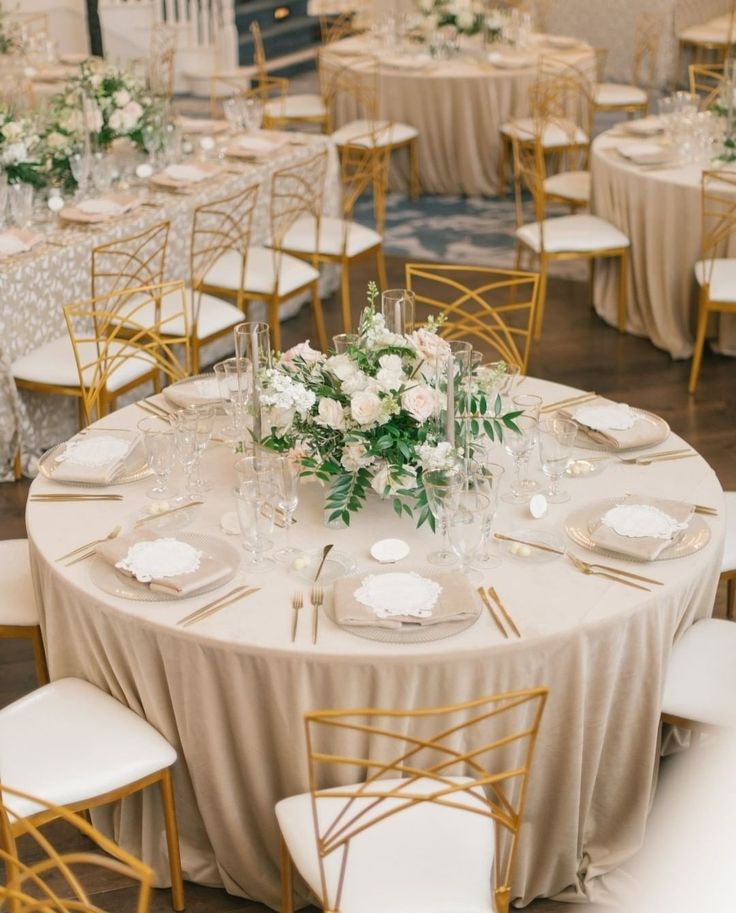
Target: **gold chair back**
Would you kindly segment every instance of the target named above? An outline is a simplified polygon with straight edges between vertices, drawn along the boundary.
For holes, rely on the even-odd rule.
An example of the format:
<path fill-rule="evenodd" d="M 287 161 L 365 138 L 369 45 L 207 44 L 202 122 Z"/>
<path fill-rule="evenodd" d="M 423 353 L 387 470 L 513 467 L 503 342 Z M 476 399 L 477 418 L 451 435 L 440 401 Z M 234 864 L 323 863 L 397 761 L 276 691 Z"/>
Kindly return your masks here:
<path fill-rule="evenodd" d="M 226 98 L 238 97 L 244 100 L 252 100 L 264 106 L 270 102 L 277 102 L 284 103 L 288 87 L 288 80 L 280 77 L 267 77 L 260 79 L 255 86 L 251 86 L 250 78 L 227 75 L 215 75 L 210 78 L 210 111 L 211 117 L 216 118 L 222 116 L 221 103 Z M 278 115 L 270 117 L 264 113 L 263 126 L 267 128 L 278 128 Z"/>
<path fill-rule="evenodd" d="M 701 182 L 701 258 L 704 274 L 704 285 L 709 286 L 716 259 L 728 256 L 728 246 L 731 238 L 736 232 L 736 172 L 730 169 L 712 170 L 703 171 Z"/>
<path fill-rule="evenodd" d="M 277 251 L 282 248 L 284 237 L 297 220 L 303 217 L 312 218 L 314 225 L 314 249 L 317 250 L 317 243 L 327 167 L 327 150 L 325 149 L 305 161 L 301 161 L 274 172 L 271 181 L 270 208 L 271 220 L 271 246 Z"/>
<path fill-rule="evenodd" d="M 546 205 L 544 189 L 544 182 L 546 175 L 544 150 L 541 140 L 546 122 L 542 121 L 536 125 L 536 131 L 531 140 L 526 137 L 520 140 L 517 129 L 512 132 L 512 147 L 513 153 L 516 221 L 517 228 L 525 224 L 524 215 L 524 198 L 523 193 L 525 189 L 529 192 L 533 206 L 533 221 L 542 223 L 546 214 Z"/>
<path fill-rule="evenodd" d="M 190 362 L 189 346 L 190 322 L 183 282 L 170 282 L 134 288 L 130 287 L 78 303 L 66 305 L 63 310 L 74 353 L 82 394 L 82 407 L 87 423 L 96 415 L 106 414 L 109 397 L 109 385 L 112 375 L 134 362 L 137 367 L 146 366 L 150 369 L 142 375 L 153 379 L 162 373 L 172 382 L 188 375 Z M 136 386 L 142 379 L 140 373 L 130 385 Z M 174 332 L 173 327 L 184 327 L 184 333 Z M 116 389 L 117 396 L 128 387 Z"/>
<path fill-rule="evenodd" d="M 323 46 L 326 46 L 355 34 L 356 29 L 354 23 L 355 15 L 355 11 L 348 11 L 335 14 L 321 14 L 319 18 L 320 24 L 320 33 Z"/>
<path fill-rule="evenodd" d="M 494 896 L 497 911 L 508 911 L 511 881 L 536 739 L 548 692 L 547 688 L 535 688 L 487 697 L 447 707 L 416 710 L 386 710 L 376 709 L 316 711 L 305 715 L 310 786 L 324 909 L 338 913 L 345 879 L 349 876 L 349 850 L 352 839 L 391 817 L 425 802 L 486 817 L 496 836 L 493 870 Z M 341 855 L 340 869 L 334 896 L 329 898 L 325 862 L 334 852 Z M 400 778 L 402 782 L 388 790 L 380 785 L 383 778 Z M 424 787 L 420 795 L 411 788 L 419 782 Z"/>
<path fill-rule="evenodd" d="M 373 192 L 375 226 L 378 233 L 383 234 L 385 224 L 386 196 L 390 155 L 390 148 L 379 146 L 376 142 L 376 131 L 372 130 L 365 134 L 354 137 L 350 145 L 341 146 L 339 150 L 341 170 L 342 193 L 342 211 L 344 221 L 352 219 L 354 208 L 361 196 L 368 191 Z"/>
<path fill-rule="evenodd" d="M 80 867 L 85 866 L 84 880 L 93 886 L 97 872 L 107 873 L 117 881 L 123 879 L 136 885 L 134 913 L 148 913 L 154 874 L 148 866 L 110 841 L 79 815 L 4 786 L 0 790 L 0 858 L 5 870 L 5 879 L 0 884 L 0 906 L 16 913 L 102 913 L 98 893 L 93 896 L 84 886 L 78 874 Z M 75 833 L 71 849 L 64 851 L 57 850 L 47 835 L 27 819 L 19 817 L 12 811 L 13 797 L 24 800 L 32 799 L 37 805 L 49 812 L 50 817 L 62 819 Z M 90 851 L 85 844 L 90 839 L 101 852 Z"/>
<path fill-rule="evenodd" d="M 267 61 L 262 34 L 259 23 L 254 19 L 249 26 L 249 31 L 251 32 L 253 43 L 253 58 L 256 68 L 259 81 L 268 78 Z"/>
<path fill-rule="evenodd" d="M 642 11 L 637 15 L 633 51 L 632 83 L 637 86 L 653 87 L 657 80 L 657 67 L 661 38 L 664 31 L 664 20 L 662 14 L 652 11 Z"/>
<path fill-rule="evenodd" d="M 365 120 L 370 125 L 375 124 L 378 118 L 378 69 L 374 58 L 368 55 L 361 58 L 351 58 L 350 64 L 335 59 L 334 54 L 326 64 L 320 57 L 319 73 L 321 92 L 328 115 L 330 132 L 332 128 L 336 109 L 340 105 L 343 121 L 354 120 Z"/>
<path fill-rule="evenodd" d="M 692 64 L 688 65 L 689 89 L 690 93 L 701 96 L 700 110 L 708 110 L 719 101 L 721 90 L 725 81 L 725 63 L 717 64 Z"/>
<path fill-rule="evenodd" d="M 164 270 L 170 226 L 170 221 L 164 221 L 154 225 L 135 235 L 94 247 L 92 251 L 91 285 L 92 297 L 97 297 L 125 291 L 126 289 L 159 284 L 164 281 Z"/>
<path fill-rule="evenodd" d="M 148 63 L 148 80 L 151 90 L 154 94 L 168 98 L 173 97 L 174 89 L 177 41 L 177 31 L 175 27 L 167 23 L 159 22 L 153 26 L 151 33 L 150 56 Z"/>
<path fill-rule="evenodd" d="M 530 108 L 535 121 L 557 122 L 561 125 L 567 125 L 572 138 L 575 134 L 574 127 L 578 128 L 588 140 L 581 145 L 589 145 L 593 127 L 593 86 L 590 76 L 577 67 L 554 55 L 543 55 L 540 59 L 536 81 L 530 91 Z M 574 145 L 582 144 L 579 139 Z"/>
<path fill-rule="evenodd" d="M 472 342 L 475 349 L 489 347 L 505 362 L 518 366 L 523 374 L 527 371 L 539 290 L 539 274 L 506 269 L 423 263 L 410 263 L 405 266 L 406 287 L 415 292 L 417 311 L 425 310 L 436 317 L 439 313 L 447 319 L 439 334 L 448 339 L 464 339 Z"/>

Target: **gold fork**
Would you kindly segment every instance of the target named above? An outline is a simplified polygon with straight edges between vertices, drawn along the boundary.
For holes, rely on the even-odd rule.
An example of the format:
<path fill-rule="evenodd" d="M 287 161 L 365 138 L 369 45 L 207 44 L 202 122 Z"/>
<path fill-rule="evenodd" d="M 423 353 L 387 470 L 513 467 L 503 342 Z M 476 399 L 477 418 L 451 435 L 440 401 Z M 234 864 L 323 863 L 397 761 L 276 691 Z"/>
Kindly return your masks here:
<path fill-rule="evenodd" d="M 313 644 L 317 644 L 319 616 L 319 609 L 322 605 L 324 596 L 322 586 L 312 586 L 311 597 L 311 601 L 313 609 L 313 623 L 312 632 Z"/>
<path fill-rule="evenodd" d="M 596 567 L 585 562 L 568 552 L 567 557 L 572 561 L 573 565 L 586 575 L 600 576 L 628 586 L 649 592 L 651 592 L 650 588 L 634 582 L 633 580 L 627 579 L 614 573 L 610 573 L 600 570 Z"/>
<path fill-rule="evenodd" d="M 296 638 L 299 616 L 300 611 L 303 607 L 303 595 L 301 591 L 295 592 L 292 597 L 292 608 L 293 612 L 292 621 L 292 631 L 291 642 L 293 643 Z"/>

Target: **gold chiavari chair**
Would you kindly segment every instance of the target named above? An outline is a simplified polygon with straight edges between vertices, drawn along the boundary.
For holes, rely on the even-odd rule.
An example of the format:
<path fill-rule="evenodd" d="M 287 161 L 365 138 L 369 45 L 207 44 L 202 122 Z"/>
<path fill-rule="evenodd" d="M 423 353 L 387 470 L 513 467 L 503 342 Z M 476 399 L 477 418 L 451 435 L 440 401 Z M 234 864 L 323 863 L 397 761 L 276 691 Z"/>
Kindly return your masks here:
<path fill-rule="evenodd" d="M 39 685 L 45 684 L 49 681 L 47 665 L 37 606 L 32 584 L 27 539 L 9 539 L 0 541 L 0 615 L 0 638 L 20 638 L 29 640 L 33 649 L 36 678 Z"/>
<path fill-rule="evenodd" d="M 161 373 L 172 382 L 186 377 L 190 370 L 189 349 L 189 311 L 183 282 L 170 282 L 118 291 L 64 307 L 64 313 L 77 371 L 77 380 L 85 421 L 108 414 L 118 397 L 145 382 L 154 382 Z M 174 333 L 174 327 L 183 327 L 181 335 Z"/>
<path fill-rule="evenodd" d="M 440 330 L 440 335 L 448 339 L 465 339 L 471 341 L 476 349 L 490 347 L 505 362 L 518 366 L 522 374 L 526 374 L 532 338 L 539 287 L 539 276 L 535 273 L 493 268 L 425 263 L 410 263 L 405 266 L 406 287 L 415 292 L 417 310 L 423 309 L 437 317 L 436 311 L 448 318 Z"/>
<path fill-rule="evenodd" d="M 719 101 L 721 92 L 725 81 L 724 64 L 690 64 L 688 68 L 689 93 L 700 96 L 700 109 L 706 111 Z"/>
<path fill-rule="evenodd" d="M 385 191 L 388 167 L 388 149 L 373 145 L 369 140 L 366 144 L 344 146 L 339 149 L 343 192 L 341 218 L 310 214 L 305 214 L 295 221 L 282 236 L 281 247 L 293 255 L 320 263 L 334 263 L 340 265 L 341 281 L 341 300 L 344 331 L 349 333 L 354 327 L 351 307 L 349 271 L 351 263 L 374 254 L 380 287 L 387 288 L 387 282 L 383 249 L 383 233 L 385 217 Z M 372 191 L 374 200 L 375 229 L 354 221 L 353 214 L 356 203 L 366 191 Z"/>
<path fill-rule="evenodd" d="M 264 113 L 263 126 L 269 128 L 275 125 L 266 117 L 265 112 L 269 104 L 280 104 L 285 97 L 288 86 L 288 81 L 277 77 L 267 77 L 259 80 L 255 86 L 251 88 L 251 80 L 246 77 L 232 74 L 228 75 L 217 75 L 210 76 L 210 114 L 212 118 L 222 117 L 222 103 L 224 99 L 236 97 L 246 102 L 252 101 L 262 106 Z"/>
<path fill-rule="evenodd" d="M 736 234 L 736 173 L 731 168 L 713 171 L 703 171 L 701 182 L 701 256 L 695 267 L 695 277 L 699 287 L 698 316 L 695 344 L 688 388 L 690 395 L 696 392 L 710 315 L 717 313 L 736 313 L 736 258 L 727 256 Z"/>
<path fill-rule="evenodd" d="M 278 350 L 281 345 L 280 310 L 281 304 L 309 290 L 319 346 L 326 350 L 327 339 L 321 302 L 319 296 L 319 271 L 314 257 L 295 257 L 286 252 L 283 244 L 284 238 L 295 223 L 302 218 L 319 227 L 327 163 L 327 149 L 309 158 L 274 172 L 271 181 L 270 204 L 270 246 L 248 245 L 246 257 L 238 256 L 231 247 L 213 261 L 204 273 L 195 277 L 198 288 L 233 298 L 239 302 L 258 300 L 266 302 L 273 346 Z M 197 274 L 202 269 L 198 263 Z"/>
<path fill-rule="evenodd" d="M 556 160 L 555 172 L 586 170 L 593 127 L 592 84 L 588 75 L 576 67 L 553 56 L 543 56 L 540 60 L 537 78 L 530 91 L 530 116 L 509 121 L 500 127 L 498 189 L 499 197 L 505 193 L 507 163 L 511 157 L 511 146 L 514 136 L 520 145 L 534 146 L 540 137 L 545 156 L 551 161 Z M 578 179 L 573 191 L 579 195 L 581 181 L 589 189 L 589 179 Z M 568 168 L 565 162 L 573 158 L 576 169 Z M 580 203 L 580 197 L 571 198 Z"/>
<path fill-rule="evenodd" d="M 170 229 L 169 220 L 155 224 L 137 234 L 94 247 L 92 251 L 91 281 L 92 297 L 107 295 L 133 288 L 163 283 L 165 263 Z"/>
<path fill-rule="evenodd" d="M 60 807 L 54 807 L 35 798 L 4 786 L 0 790 L 0 858 L 6 873 L 4 884 L 0 882 L 0 905 L 16 913 L 36 913 L 41 910 L 47 913 L 102 913 L 97 895 L 93 896 L 90 889 L 97 875 L 103 873 L 120 881 L 121 887 L 130 883 L 135 885 L 135 901 L 130 907 L 137 913 L 148 913 L 154 874 L 149 867 L 105 837 L 81 816 Z M 13 811 L 13 802 L 29 801 L 53 814 L 54 818 L 62 820 L 74 834 L 72 845 L 64 851 L 57 850 L 47 835 L 29 820 L 17 817 Z M 83 865 L 85 874 L 80 878 L 78 871 Z"/>
<path fill-rule="evenodd" d="M 574 214 L 551 218 L 546 218 L 546 201 L 544 189 L 545 171 L 544 149 L 539 138 L 533 145 L 518 141 L 514 135 L 513 144 L 517 227 L 516 232 L 517 256 L 516 267 L 520 266 L 523 251 L 527 249 L 538 262 L 540 275 L 540 288 L 536 315 L 535 338 L 540 339 L 543 321 L 549 263 L 558 260 L 589 259 L 591 264 L 591 291 L 592 295 L 595 258 L 615 257 L 620 260 L 619 273 L 618 327 L 622 332 L 626 325 L 626 304 L 629 240 L 619 229 L 599 217 L 586 214 Z M 531 193 L 534 221 L 525 225 L 522 192 L 525 187 Z"/>
<path fill-rule="evenodd" d="M 319 72 L 321 89 L 327 112 L 331 139 L 339 148 L 350 145 L 366 145 L 379 155 L 385 151 L 390 154 L 399 149 L 406 148 L 409 156 L 410 182 L 410 196 L 415 200 L 420 194 L 419 167 L 418 130 L 410 125 L 379 118 L 378 61 L 373 57 L 354 58 L 348 63 L 334 59 L 334 54 L 328 63 L 320 56 Z M 346 112 L 349 120 L 336 130 L 332 128 L 338 108 Z"/>
<path fill-rule="evenodd" d="M 177 42 L 177 30 L 173 25 L 159 21 L 153 27 L 151 31 L 150 51 L 148 63 L 148 80 L 151 90 L 154 94 L 168 98 L 172 98 L 174 91 Z"/>
<path fill-rule="evenodd" d="M 696 64 L 713 63 L 724 63 L 730 59 L 736 31 L 736 0 L 732 0 L 728 14 L 718 17 L 707 22 L 690 26 L 680 31 L 677 36 L 678 46 L 674 83 L 677 88 L 680 79 L 683 59 L 687 53 L 692 55 L 691 62 Z"/>
<path fill-rule="evenodd" d="M 182 911 L 185 904 L 172 774 L 177 755 L 175 749 L 143 716 L 90 683 L 76 678 L 59 678 L 0 709 L 0 767 L 3 776 L 2 793 L 5 812 L 4 849 L 12 853 L 11 840 L 61 816 L 111 804 L 155 785 L 160 794 L 162 818 L 157 818 L 152 807 L 149 822 L 152 844 L 157 847 L 162 837 L 166 840 L 174 911 Z M 104 848 L 114 856 L 125 859 L 120 850 L 105 841 Z M 4 786 L 12 784 L 13 793 Z"/>
<path fill-rule="evenodd" d="M 295 125 L 316 124 L 323 132 L 327 126 L 327 113 L 321 94 L 288 94 L 288 80 L 283 79 L 284 89 L 280 96 L 267 101 L 264 108 L 264 124 L 273 129 L 286 129 Z M 249 27 L 253 39 L 254 57 L 259 84 L 269 79 L 266 55 L 261 30 L 258 22 L 254 20 Z"/>
<path fill-rule="evenodd" d="M 328 45 L 348 37 L 356 33 L 355 22 L 355 10 L 350 10 L 333 14 L 322 13 L 319 18 L 320 24 L 320 35 L 323 46 Z"/>
<path fill-rule="evenodd" d="M 479 699 L 445 707 L 416 710 L 327 710 L 305 714 L 310 791 L 278 802 L 276 813 L 282 836 L 282 912 L 292 912 L 292 860 L 326 913 L 352 913 L 358 901 L 361 910 L 468 909 L 508 913 L 511 884 L 536 740 L 548 692 L 546 688 L 533 688 Z"/>
<path fill-rule="evenodd" d="M 636 20 L 633 53 L 632 82 L 627 84 L 599 82 L 593 88 L 593 113 L 608 112 L 619 112 L 646 115 L 649 105 L 649 90 L 656 84 L 658 56 L 664 25 L 664 20 L 661 14 L 649 11 L 639 12 Z"/>

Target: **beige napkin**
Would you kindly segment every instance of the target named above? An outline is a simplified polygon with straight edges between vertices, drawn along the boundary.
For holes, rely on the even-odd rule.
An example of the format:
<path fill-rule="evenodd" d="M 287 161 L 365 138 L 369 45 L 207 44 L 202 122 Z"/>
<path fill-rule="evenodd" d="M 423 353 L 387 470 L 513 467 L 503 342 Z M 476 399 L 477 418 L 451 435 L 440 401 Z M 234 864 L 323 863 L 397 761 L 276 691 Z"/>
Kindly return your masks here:
<path fill-rule="evenodd" d="M 597 546 L 622 555 L 645 561 L 655 560 L 662 551 L 672 545 L 678 535 L 668 539 L 622 536 L 606 525 L 598 518 L 591 529 L 591 538 Z M 680 523 L 689 522 L 694 512 L 694 504 L 666 499 L 659 499 L 636 495 L 628 495 L 617 503 L 625 505 L 646 505 L 658 508 Z"/>
<path fill-rule="evenodd" d="M 207 588 L 212 588 L 221 582 L 225 582 L 230 575 L 232 569 L 220 559 L 202 555 L 199 568 L 193 572 L 170 577 L 154 579 L 149 583 L 143 585 L 149 587 L 152 591 L 183 596 Z M 163 538 L 173 538 L 151 531 L 138 531 L 103 543 L 97 546 L 96 554 L 122 575 L 134 579 L 131 573 L 114 566 L 126 557 L 129 549 L 133 544 L 143 541 L 152 541 Z"/>
<path fill-rule="evenodd" d="M 118 192 L 103 195 L 99 199 L 116 205 L 121 208 L 115 212 L 101 212 L 97 213 L 91 212 L 85 212 L 77 206 L 69 206 L 61 210 L 60 217 L 68 221 L 84 223 L 95 223 L 107 221 L 125 214 L 139 207 L 143 201 L 136 196 L 128 193 Z"/>
<path fill-rule="evenodd" d="M 202 179 L 195 180 L 173 176 L 165 170 L 156 174 L 151 177 L 151 182 L 159 186 L 174 189 L 181 189 L 196 186 L 204 181 L 218 175 L 222 170 L 222 166 L 218 164 L 206 162 L 195 162 L 192 167 L 203 173 Z"/>
<path fill-rule="evenodd" d="M 226 149 L 226 155 L 237 158 L 242 158 L 250 160 L 264 158 L 274 153 L 283 146 L 285 142 L 283 138 L 274 139 L 267 135 L 245 135 L 236 138 Z"/>
<path fill-rule="evenodd" d="M 229 123 L 225 120 L 219 120 L 200 118 L 187 117 L 182 115 L 177 118 L 177 124 L 184 133 L 190 135 L 214 135 L 225 132 L 229 129 Z"/>
<path fill-rule="evenodd" d="M 43 240 L 43 236 L 37 233 L 21 229 L 14 228 L 0 233 L 0 257 L 7 256 L 14 256 L 28 251 L 34 246 Z"/>
<path fill-rule="evenodd" d="M 100 485 L 106 485 L 111 484 L 129 462 L 133 454 L 141 446 L 141 440 L 138 434 L 133 431 L 129 434 L 109 432 L 98 432 L 84 437 L 84 443 L 94 444 L 96 440 L 108 437 L 124 440 L 128 446 L 126 452 L 119 459 L 100 465 L 90 465 L 74 462 L 70 459 L 55 460 L 50 469 L 50 474 L 54 481 Z"/>
<path fill-rule="evenodd" d="M 367 626 L 400 629 L 403 624 L 420 625 L 428 625 L 451 621 L 461 621 L 478 615 L 477 596 L 464 576 L 459 572 L 420 574 L 420 575 L 441 585 L 442 589 L 430 616 L 422 618 L 405 615 L 394 615 L 384 618 L 378 617 L 372 608 L 356 600 L 354 594 L 361 586 L 363 580 L 372 575 L 367 573 L 357 576 L 338 579 L 334 585 L 333 601 L 335 618 L 338 624 L 348 626 Z"/>
<path fill-rule="evenodd" d="M 645 446 L 652 441 L 653 433 L 652 424 L 644 419 L 640 418 L 628 429 L 621 430 L 611 429 L 604 431 L 592 429 L 575 420 L 574 415 L 576 410 L 585 407 L 595 407 L 617 405 L 612 401 L 602 397 L 597 398 L 583 404 L 575 405 L 558 410 L 557 414 L 562 417 L 576 422 L 581 431 L 593 440 L 613 450 L 626 450 Z"/>

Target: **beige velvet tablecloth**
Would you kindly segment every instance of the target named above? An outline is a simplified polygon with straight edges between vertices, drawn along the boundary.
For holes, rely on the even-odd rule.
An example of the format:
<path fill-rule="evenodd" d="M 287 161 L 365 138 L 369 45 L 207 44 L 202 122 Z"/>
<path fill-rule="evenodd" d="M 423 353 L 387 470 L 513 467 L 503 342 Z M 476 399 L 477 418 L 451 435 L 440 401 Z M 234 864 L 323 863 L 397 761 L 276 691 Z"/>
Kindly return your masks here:
<path fill-rule="evenodd" d="M 166 278 L 189 280 L 191 231 L 194 208 L 209 200 L 224 198 L 253 183 L 261 183 L 260 197 L 253 218 L 252 243 L 262 243 L 269 234 L 269 185 L 272 172 L 307 157 L 328 145 L 331 151 L 324 206 L 329 215 L 338 213 L 340 188 L 336 154 L 326 137 L 291 134 L 288 139 L 305 145 L 283 145 L 270 160 L 252 164 L 230 163 L 220 178 L 209 181 L 185 195 L 152 190 L 153 206 L 142 207 L 127 216 L 90 227 L 70 225 L 50 232 L 54 245 L 41 244 L 26 255 L 0 260 L 0 480 L 11 480 L 16 447 L 21 446 L 24 473 L 34 475 L 36 458 L 45 449 L 72 434 L 78 426 L 77 407 L 75 398 L 17 391 L 11 372 L 12 362 L 50 340 L 67 334 L 62 305 L 86 299 L 91 295 L 91 252 L 93 247 L 138 233 L 167 218 L 171 223 L 166 261 Z M 219 351 L 217 341 L 202 354 L 206 361 Z M 324 274 L 329 285 L 335 273 L 328 268 Z M 133 191 L 145 195 L 148 188 L 142 187 Z"/>
<path fill-rule="evenodd" d="M 549 685 L 550 697 L 540 733 L 512 893 L 524 905 L 539 895 L 599 899 L 607 897 L 607 879 L 641 844 L 657 768 L 660 695 L 672 642 L 695 620 L 711 612 L 721 561 L 724 535 L 722 491 L 713 471 L 700 457 L 642 467 L 614 463 L 600 476 L 564 480 L 574 497 L 569 504 L 552 507 L 546 520 L 533 521 L 523 507 L 501 504 L 495 528 L 504 532 L 558 530 L 572 508 L 626 491 L 690 499 L 719 508 L 720 516 L 705 518 L 713 536 L 704 550 L 687 558 L 650 564 L 641 571 L 666 583 L 648 593 L 580 573 L 564 558 L 541 564 L 507 557 L 498 569 L 483 575 L 483 582 L 495 586 L 523 633 L 522 640 L 503 640 L 485 609 L 472 627 L 449 639 L 405 646 L 367 641 L 340 629 L 323 614 L 318 645 L 311 645 L 311 608 L 303 610 L 296 644 L 290 644 L 291 593 L 307 586 L 281 569 L 238 576 L 263 588 L 257 595 L 185 630 L 174 622 L 212 599 L 212 594 L 171 602 L 138 603 L 107 595 L 91 582 L 89 560 L 66 569 L 53 560 L 70 548 L 132 520 L 145 504 L 150 479 L 119 487 L 123 502 L 51 505 L 29 502 L 26 520 L 52 679 L 78 675 L 104 689 L 147 718 L 176 747 L 179 757 L 174 773 L 185 876 L 278 907 L 279 843 L 273 803 L 308 788 L 302 713 L 316 708 L 370 706 L 421 708 L 528 686 Z M 436 545 L 428 528 L 416 532 L 410 519 L 397 520 L 389 504 L 373 501 L 348 530 L 330 530 L 322 524 L 322 492 L 315 483 L 302 486 L 294 543 L 317 552 L 328 541 L 357 559 L 359 571 L 376 571 L 368 546 L 380 537 L 399 536 L 410 542 L 412 552 L 402 568 L 423 568 L 425 554 Z M 125 801 L 121 812 L 96 818 L 128 848 L 154 866 L 161 884 L 167 879 L 159 798 L 154 793 Z M 234 457 L 224 445 L 210 446 L 203 469 L 217 486 L 186 531 L 225 537 L 219 523 L 222 513 L 233 510 Z M 527 379 L 523 391 L 541 393 L 548 402 L 569 394 L 568 387 Z M 132 405 L 102 422 L 133 426 L 142 414 Z M 39 476 L 31 491 L 63 490 Z M 667 450 L 681 443 L 674 435 L 659 446 Z M 509 463 L 501 447 L 495 457 Z"/>
<path fill-rule="evenodd" d="M 320 64 L 329 71 L 337 67 L 353 66 L 366 73 L 366 79 L 370 79 L 378 65 L 379 116 L 390 121 L 408 124 L 419 129 L 419 167 L 421 187 L 424 193 L 439 194 L 495 195 L 498 189 L 499 127 L 512 118 L 529 114 L 529 90 L 536 78 L 538 58 L 543 54 L 551 55 L 594 76 L 594 52 L 585 44 L 569 50 L 560 50 L 545 43 L 544 36 L 539 35 L 532 46 L 518 53 L 533 59 L 534 63 L 517 70 L 494 67 L 482 58 L 479 39 L 469 41 L 469 53 L 450 60 L 431 61 L 421 69 L 406 69 L 391 65 L 394 55 L 388 55 L 378 64 L 364 58 L 377 50 L 367 39 L 351 38 L 337 44 L 338 49 L 351 48 L 364 56 L 352 58 L 343 53 L 323 51 Z M 409 173 L 408 157 L 405 152 L 392 154 L 391 183 L 393 187 L 407 188 Z M 334 125 L 339 127 L 359 114 L 345 96 L 339 96 Z M 394 51 L 396 58 L 407 57 L 409 51 Z"/>
<path fill-rule="evenodd" d="M 692 354 L 697 310 L 697 286 L 694 276 L 694 266 L 700 256 L 701 230 L 701 178 L 703 165 L 692 165 L 652 170 L 627 162 L 614 148 L 629 142 L 629 138 L 608 132 L 594 140 L 592 152 L 592 211 L 611 222 L 628 236 L 631 242 L 627 313 L 627 330 L 636 335 L 648 337 L 657 347 L 666 350 L 674 359 L 687 358 Z M 617 325 L 618 267 L 612 261 L 600 260 L 596 264 L 595 307 L 599 315 L 611 325 Z M 712 317 L 709 334 L 719 351 L 736 356 L 736 319 L 727 314 Z M 736 256 L 736 240 L 721 254 Z"/>

